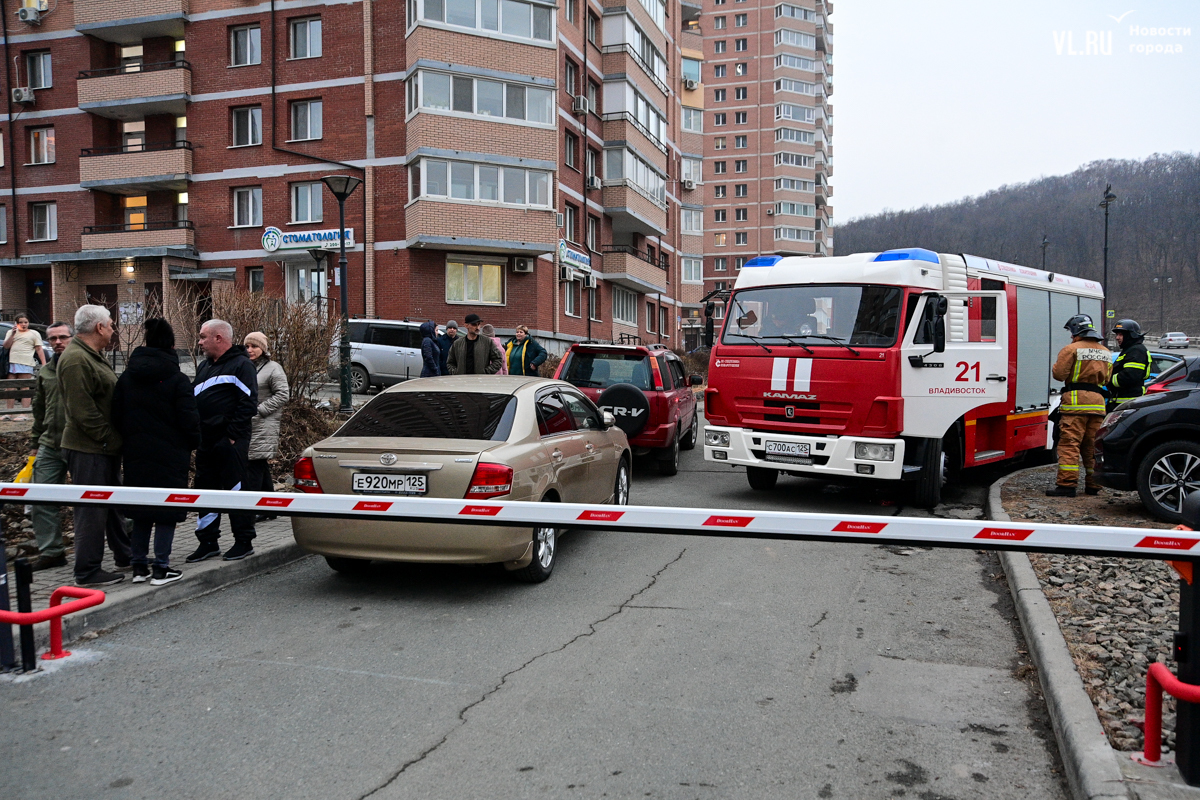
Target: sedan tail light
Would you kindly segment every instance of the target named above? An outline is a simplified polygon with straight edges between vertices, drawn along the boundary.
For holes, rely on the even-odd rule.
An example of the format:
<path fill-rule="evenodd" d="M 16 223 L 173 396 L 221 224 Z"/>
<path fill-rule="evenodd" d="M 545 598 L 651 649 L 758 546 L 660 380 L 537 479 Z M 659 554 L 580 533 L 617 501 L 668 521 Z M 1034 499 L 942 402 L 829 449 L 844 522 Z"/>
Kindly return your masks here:
<path fill-rule="evenodd" d="M 504 465 L 481 462 L 477 464 L 465 497 L 469 499 L 483 499 L 506 495 L 512 490 L 513 468 Z"/>
<path fill-rule="evenodd" d="M 1154 383 L 1146 387 L 1146 394 L 1161 393 L 1171 391 L 1172 384 L 1183 379 L 1188 374 L 1182 372 L 1178 375 L 1170 378 L 1164 381 Z"/>
<path fill-rule="evenodd" d="M 312 457 L 302 457 L 295 462 L 294 469 L 294 484 L 296 488 L 305 493 L 324 493 L 316 474 Z"/>

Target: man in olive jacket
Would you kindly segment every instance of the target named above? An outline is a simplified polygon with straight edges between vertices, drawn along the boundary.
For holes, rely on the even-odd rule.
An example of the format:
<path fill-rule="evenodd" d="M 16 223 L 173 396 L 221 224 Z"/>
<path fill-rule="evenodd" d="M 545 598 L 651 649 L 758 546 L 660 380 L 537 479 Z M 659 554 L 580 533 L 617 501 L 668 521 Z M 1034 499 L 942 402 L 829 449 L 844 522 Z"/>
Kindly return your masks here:
<path fill-rule="evenodd" d="M 65 419 L 65 413 L 59 396 L 56 370 L 59 358 L 71 340 L 72 330 L 66 322 L 55 322 L 46 331 L 47 340 L 56 355 L 38 371 L 32 408 L 34 420 L 31 435 L 32 451 L 30 455 L 35 457 L 32 481 L 39 484 L 65 484 L 68 467 L 60 449 Z M 33 505 L 31 515 L 39 556 L 31 567 L 34 571 L 66 565 L 59 506 Z"/>
<path fill-rule="evenodd" d="M 456 340 L 451 347 L 447 360 L 449 374 L 457 375 L 478 374 L 494 375 L 498 373 L 503 363 L 503 355 L 491 338 L 479 335 L 483 320 L 477 315 L 472 313 L 466 316 L 467 335 Z"/>
<path fill-rule="evenodd" d="M 65 420 L 61 445 L 74 485 L 116 486 L 120 485 L 120 461 L 121 437 L 111 422 L 111 405 L 117 377 L 101 353 L 113 337 L 113 324 L 107 307 L 96 305 L 83 305 L 77 311 L 75 317 L 76 335 L 59 358 L 56 371 Z M 106 536 L 118 569 L 129 568 L 131 559 L 130 542 L 123 519 L 114 506 L 76 506 L 74 512 L 75 538 L 75 579 L 79 586 L 104 586 L 122 582 L 124 575 L 103 570 L 102 563 Z"/>

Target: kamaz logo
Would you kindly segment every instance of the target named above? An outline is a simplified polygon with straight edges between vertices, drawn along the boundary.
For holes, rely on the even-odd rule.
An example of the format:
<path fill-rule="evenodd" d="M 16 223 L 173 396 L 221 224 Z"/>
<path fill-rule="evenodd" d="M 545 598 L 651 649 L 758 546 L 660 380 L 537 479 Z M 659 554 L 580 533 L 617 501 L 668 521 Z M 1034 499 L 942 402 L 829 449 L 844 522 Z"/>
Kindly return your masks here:
<path fill-rule="evenodd" d="M 806 394 L 798 394 L 775 392 L 769 392 L 762 395 L 767 399 L 792 400 L 811 401 L 816 399 L 816 395 Z"/>

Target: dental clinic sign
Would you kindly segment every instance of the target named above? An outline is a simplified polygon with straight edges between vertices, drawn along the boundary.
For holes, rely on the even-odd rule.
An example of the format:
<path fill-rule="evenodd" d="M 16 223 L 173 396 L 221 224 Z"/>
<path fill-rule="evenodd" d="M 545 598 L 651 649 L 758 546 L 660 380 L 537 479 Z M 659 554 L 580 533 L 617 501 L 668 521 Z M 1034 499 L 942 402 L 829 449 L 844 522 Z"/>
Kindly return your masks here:
<path fill-rule="evenodd" d="M 337 229 L 285 232 L 274 226 L 268 226 L 262 235 L 262 248 L 270 253 L 282 250 L 338 249 L 340 240 L 339 234 L 344 232 L 346 248 L 354 248 L 354 229 L 346 228 L 341 232 Z"/>

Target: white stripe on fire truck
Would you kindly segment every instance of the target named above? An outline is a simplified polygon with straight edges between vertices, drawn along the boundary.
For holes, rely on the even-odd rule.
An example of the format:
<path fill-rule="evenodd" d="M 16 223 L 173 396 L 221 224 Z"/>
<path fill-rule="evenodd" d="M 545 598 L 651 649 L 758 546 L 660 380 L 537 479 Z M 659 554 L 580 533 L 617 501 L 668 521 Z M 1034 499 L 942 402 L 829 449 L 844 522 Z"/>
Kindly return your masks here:
<path fill-rule="evenodd" d="M 794 386 L 793 391 L 809 393 L 810 387 L 813 360 L 805 358 L 797 358 L 795 361 Z"/>
<path fill-rule="evenodd" d="M 777 357 L 773 361 L 771 381 L 771 391 L 787 391 L 787 381 L 788 367 L 790 359 Z"/>

